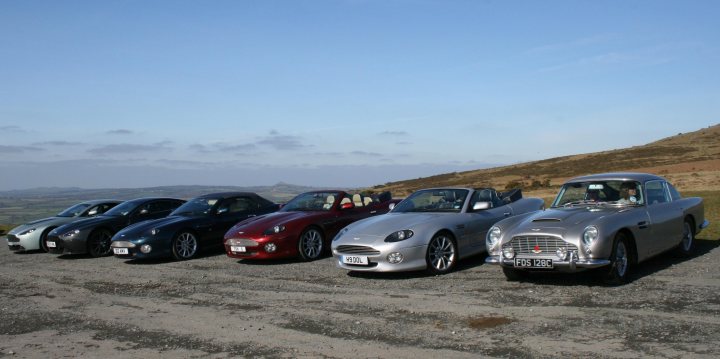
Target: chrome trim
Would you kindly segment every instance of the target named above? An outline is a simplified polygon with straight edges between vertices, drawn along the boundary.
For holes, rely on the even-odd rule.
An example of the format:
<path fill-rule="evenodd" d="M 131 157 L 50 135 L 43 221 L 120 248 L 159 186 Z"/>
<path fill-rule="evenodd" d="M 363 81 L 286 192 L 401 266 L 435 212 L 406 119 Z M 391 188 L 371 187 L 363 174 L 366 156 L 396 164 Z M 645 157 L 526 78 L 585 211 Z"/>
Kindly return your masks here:
<path fill-rule="evenodd" d="M 112 248 L 135 248 L 136 246 L 137 245 L 133 243 L 128 241 L 113 241 L 110 246 Z"/>
<path fill-rule="evenodd" d="M 245 239 L 231 238 L 226 241 L 226 244 L 232 246 L 254 247 L 260 246 L 259 245 L 259 243 L 253 240 L 249 239 Z M 233 244 L 229 244 L 230 240 L 235 242 Z"/>
<path fill-rule="evenodd" d="M 371 256 L 374 255 L 378 255 L 381 253 L 380 251 L 368 246 L 356 245 L 341 245 L 336 248 L 336 252 L 339 254 L 343 254 L 366 255 Z"/>
<path fill-rule="evenodd" d="M 569 260 L 565 261 L 561 261 L 553 258 L 553 264 L 554 268 L 566 268 L 572 271 L 582 268 L 582 269 L 595 268 L 606 266 L 610 264 L 610 260 L 604 259 L 600 259 L 580 260 L 571 255 Z M 485 263 L 505 266 L 510 267 L 514 266 L 514 259 L 501 259 L 500 256 L 489 256 L 485 259 Z"/>

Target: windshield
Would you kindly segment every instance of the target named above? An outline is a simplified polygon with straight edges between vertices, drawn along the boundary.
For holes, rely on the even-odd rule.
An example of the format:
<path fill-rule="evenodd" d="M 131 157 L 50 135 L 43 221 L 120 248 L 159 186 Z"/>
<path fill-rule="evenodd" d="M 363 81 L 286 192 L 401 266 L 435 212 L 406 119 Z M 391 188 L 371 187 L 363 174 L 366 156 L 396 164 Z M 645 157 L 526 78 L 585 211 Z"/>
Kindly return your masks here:
<path fill-rule="evenodd" d="M 340 194 L 337 192 L 310 192 L 308 193 L 300 194 L 287 203 L 286 205 L 282 207 L 281 211 L 330 211 L 334 203 Z"/>
<path fill-rule="evenodd" d="M 86 203 L 81 203 L 68 208 L 63 211 L 56 216 L 61 217 L 77 217 L 81 215 L 84 211 L 86 209 L 91 205 Z"/>
<path fill-rule="evenodd" d="M 114 207 L 103 214 L 107 216 L 126 216 L 133 210 L 137 207 L 138 203 L 134 201 L 128 201 L 120 204 Z"/>
<path fill-rule="evenodd" d="M 209 214 L 213 207 L 220 199 L 214 198 L 195 198 L 185 203 L 172 212 L 170 215 L 188 215 L 192 216 L 197 215 L 205 215 Z"/>
<path fill-rule="evenodd" d="M 419 212 L 450 212 L 459 213 L 462 209 L 464 203 L 469 191 L 462 189 L 433 189 L 431 190 L 425 190 L 417 191 L 401 202 L 391 211 L 394 213 Z"/>
<path fill-rule="evenodd" d="M 642 197 L 642 191 L 641 184 L 635 181 L 631 181 L 609 180 L 611 181 L 593 181 L 566 183 L 561 189 L 557 197 L 551 207 L 557 207 L 579 205 L 600 205 L 604 204 L 627 205 L 641 205 L 645 202 Z"/>

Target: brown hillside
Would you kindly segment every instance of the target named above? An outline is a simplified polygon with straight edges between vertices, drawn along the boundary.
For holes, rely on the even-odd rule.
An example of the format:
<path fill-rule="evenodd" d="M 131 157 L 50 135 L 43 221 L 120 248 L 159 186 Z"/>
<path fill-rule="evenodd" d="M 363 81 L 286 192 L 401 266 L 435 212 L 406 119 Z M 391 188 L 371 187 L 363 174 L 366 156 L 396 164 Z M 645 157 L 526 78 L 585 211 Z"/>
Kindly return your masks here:
<path fill-rule="evenodd" d="M 507 166 L 462 172 L 457 172 L 410 180 L 393 182 L 373 187 L 373 191 L 391 190 L 395 196 L 404 196 L 417 189 L 444 186 L 491 187 L 501 189 L 519 186 L 538 195 L 552 195 L 560 184 L 568 178 L 586 174 L 619 171 L 647 172 L 661 175 L 669 179 L 681 190 L 720 190 L 720 124 L 689 133 L 680 134 L 641 146 L 594 153 L 567 156 Z"/>

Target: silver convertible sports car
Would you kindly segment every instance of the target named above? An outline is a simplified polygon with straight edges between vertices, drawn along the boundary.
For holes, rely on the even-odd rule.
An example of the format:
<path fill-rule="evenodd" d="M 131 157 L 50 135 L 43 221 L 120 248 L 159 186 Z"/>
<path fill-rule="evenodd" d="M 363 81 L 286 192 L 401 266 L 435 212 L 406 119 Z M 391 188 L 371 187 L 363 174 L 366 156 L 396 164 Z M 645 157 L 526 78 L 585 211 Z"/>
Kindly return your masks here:
<path fill-rule="evenodd" d="M 519 280 L 529 271 L 541 271 L 556 270 L 572 272 L 592 268 L 603 268 L 604 281 L 609 284 L 620 284 L 628 281 L 630 271 L 636 264 L 665 251 L 674 250 L 682 256 L 692 253 L 694 236 L 710 224 L 704 217 L 703 199 L 699 198 L 682 198 L 676 189 L 662 177 L 640 173 L 606 173 L 575 178 L 565 182 L 550 209 L 503 220 L 491 228 L 486 238 L 489 255 L 486 259 L 487 263 L 501 265 L 508 280 Z"/>
<path fill-rule="evenodd" d="M 498 194 L 494 189 L 444 188 L 418 190 L 392 208 L 392 212 L 355 222 L 342 229 L 333 240 L 331 247 L 338 266 L 351 271 L 373 271 L 382 272 L 420 270 L 425 269 L 434 274 L 441 274 L 452 271 L 459 259 L 485 251 L 485 234 L 492 225 L 501 219 L 515 215 L 539 210 L 544 207 L 544 202 L 537 198 L 523 198 L 520 189 Z"/>
<path fill-rule="evenodd" d="M 48 251 L 45 240 L 48 234 L 54 229 L 62 225 L 102 214 L 123 201 L 116 200 L 94 200 L 76 204 L 64 210 L 58 214 L 52 217 L 36 220 L 14 228 L 8 233 L 7 238 L 9 249 L 13 251 L 26 251 L 37 250 Z"/>

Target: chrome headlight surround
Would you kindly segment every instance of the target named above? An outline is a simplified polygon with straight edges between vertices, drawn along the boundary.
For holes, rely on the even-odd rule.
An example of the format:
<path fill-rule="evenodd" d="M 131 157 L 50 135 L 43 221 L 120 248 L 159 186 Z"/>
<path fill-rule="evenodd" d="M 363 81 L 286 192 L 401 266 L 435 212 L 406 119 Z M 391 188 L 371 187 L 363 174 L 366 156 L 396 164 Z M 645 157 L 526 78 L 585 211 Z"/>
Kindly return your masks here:
<path fill-rule="evenodd" d="M 276 225 L 264 231 L 264 235 L 271 235 L 279 233 L 285 230 L 287 228 L 283 225 Z"/>
<path fill-rule="evenodd" d="M 599 238 L 599 232 L 596 226 L 589 226 L 584 229 L 582 236 L 582 242 L 584 249 L 587 254 L 592 253 L 590 248 L 595 241 Z"/>
<path fill-rule="evenodd" d="M 408 230 L 402 230 L 396 231 L 387 236 L 384 241 L 389 243 L 402 241 L 411 238 L 414 234 L 415 233 L 411 230 L 407 229 Z"/>
<path fill-rule="evenodd" d="M 499 255 L 500 251 L 498 247 L 502 233 L 501 229 L 496 226 L 492 226 L 488 231 L 486 237 L 486 248 L 487 252 L 491 255 Z"/>

